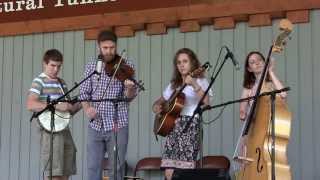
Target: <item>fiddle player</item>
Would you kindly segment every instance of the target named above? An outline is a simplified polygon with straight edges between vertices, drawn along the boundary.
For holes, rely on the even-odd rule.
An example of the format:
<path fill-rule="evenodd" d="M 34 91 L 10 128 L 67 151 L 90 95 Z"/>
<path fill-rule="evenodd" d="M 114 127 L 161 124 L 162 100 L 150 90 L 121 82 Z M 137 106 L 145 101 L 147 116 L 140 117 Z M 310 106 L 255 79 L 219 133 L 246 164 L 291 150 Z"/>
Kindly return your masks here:
<path fill-rule="evenodd" d="M 87 155 L 88 180 L 102 180 L 102 170 L 103 172 L 102 162 L 107 151 L 108 155 L 108 159 L 110 170 L 108 173 L 109 179 L 114 180 L 114 158 L 117 160 L 117 174 L 116 179 L 121 180 L 123 179 L 125 166 L 125 158 L 127 150 L 128 138 L 128 110 L 130 101 L 136 97 L 137 89 L 133 81 L 127 79 L 123 80 L 114 78 L 107 89 L 107 85 L 112 77 L 113 72 L 107 72 L 107 69 L 110 69 L 110 64 L 113 68 L 115 63 L 120 57 L 116 54 L 117 50 L 117 37 L 112 31 L 101 31 L 98 36 L 97 40 L 100 56 L 103 60 L 102 66 L 103 68 L 99 80 L 97 76 L 93 76 L 81 85 L 80 90 L 80 98 L 83 99 L 117 99 L 116 98 L 129 99 L 129 101 L 112 102 L 108 101 L 98 102 L 93 103 L 88 101 L 82 103 L 85 114 L 90 121 L 88 126 Z M 84 76 L 86 77 L 96 70 L 97 59 L 93 59 L 86 64 Z M 123 58 L 123 63 L 130 67 L 134 70 L 133 62 Z M 116 146 L 118 147 L 118 157 L 114 157 L 113 148 Z M 117 144 L 115 144 L 115 138 L 114 134 L 115 130 L 117 134 Z"/>

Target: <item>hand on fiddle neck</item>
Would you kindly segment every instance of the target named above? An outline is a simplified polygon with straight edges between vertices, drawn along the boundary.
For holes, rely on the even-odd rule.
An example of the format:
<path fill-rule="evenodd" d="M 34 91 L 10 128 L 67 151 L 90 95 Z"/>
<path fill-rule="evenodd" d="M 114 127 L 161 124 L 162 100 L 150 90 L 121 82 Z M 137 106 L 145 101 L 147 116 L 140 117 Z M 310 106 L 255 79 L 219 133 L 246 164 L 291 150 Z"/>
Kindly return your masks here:
<path fill-rule="evenodd" d="M 125 96 L 128 98 L 134 98 L 136 95 L 136 90 L 135 83 L 132 81 L 127 79 L 124 81 L 125 91 Z"/>

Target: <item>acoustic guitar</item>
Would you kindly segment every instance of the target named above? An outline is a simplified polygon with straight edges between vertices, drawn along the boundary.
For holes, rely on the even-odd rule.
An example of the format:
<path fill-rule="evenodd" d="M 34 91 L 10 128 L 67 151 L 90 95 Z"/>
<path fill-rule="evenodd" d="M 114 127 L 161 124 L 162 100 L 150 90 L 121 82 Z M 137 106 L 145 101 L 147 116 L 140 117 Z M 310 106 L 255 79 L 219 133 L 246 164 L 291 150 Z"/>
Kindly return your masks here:
<path fill-rule="evenodd" d="M 154 130 L 153 130 L 155 135 L 159 135 L 164 137 L 168 135 L 172 130 L 174 128 L 175 122 L 175 121 L 178 117 L 184 106 L 185 99 L 185 95 L 183 92 L 184 88 L 188 85 L 184 83 L 183 83 L 182 87 L 178 90 L 175 90 L 173 94 L 171 96 L 162 106 L 163 111 L 155 115 L 154 124 Z M 210 64 L 207 62 L 192 72 L 190 73 L 191 77 L 197 77 L 202 74 L 205 70 L 209 68 Z"/>

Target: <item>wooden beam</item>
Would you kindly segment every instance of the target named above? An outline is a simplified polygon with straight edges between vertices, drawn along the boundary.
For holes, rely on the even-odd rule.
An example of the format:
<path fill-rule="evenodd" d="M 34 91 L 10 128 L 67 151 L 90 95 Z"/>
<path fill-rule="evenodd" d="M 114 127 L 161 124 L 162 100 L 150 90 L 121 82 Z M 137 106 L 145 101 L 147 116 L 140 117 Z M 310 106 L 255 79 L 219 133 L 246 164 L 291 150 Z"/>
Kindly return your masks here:
<path fill-rule="evenodd" d="M 189 32 L 199 32 L 201 30 L 200 23 L 199 25 L 198 21 L 194 20 L 188 20 L 186 21 L 181 21 L 180 24 L 180 32 L 184 32 L 182 33 Z"/>
<path fill-rule="evenodd" d="M 290 11 L 286 13 L 287 18 L 293 23 L 308 23 L 309 21 L 309 10 L 302 10 L 298 11 Z"/>
<path fill-rule="evenodd" d="M 104 27 L 106 28 L 101 28 L 87 29 L 84 31 L 84 35 L 86 40 L 96 40 L 97 37 L 100 31 L 105 30 L 112 30 L 112 27 Z"/>
<path fill-rule="evenodd" d="M 235 23 L 234 18 L 230 17 L 223 17 L 221 18 L 215 18 L 214 21 L 214 29 L 231 29 L 235 28 Z"/>
<path fill-rule="evenodd" d="M 131 25 L 131 26 L 134 31 L 138 31 L 146 29 L 145 28 L 145 24 L 141 23 L 139 24 L 135 24 Z"/>
<path fill-rule="evenodd" d="M 135 35 L 135 32 L 131 26 L 118 26 L 114 28 L 114 31 L 118 37 L 130 37 Z"/>
<path fill-rule="evenodd" d="M 235 22 L 247 22 L 249 19 L 249 15 L 245 14 L 241 14 L 237 15 L 234 15 L 233 18 Z"/>
<path fill-rule="evenodd" d="M 201 25 L 212 25 L 212 18 L 208 17 L 209 18 L 203 18 L 197 19 L 198 23 Z"/>
<path fill-rule="evenodd" d="M 167 29 L 165 24 L 163 23 L 149 23 L 151 24 L 147 24 L 147 26 L 146 31 L 147 35 L 154 35 L 165 34 L 167 33 Z"/>
<path fill-rule="evenodd" d="M 270 14 L 256 14 L 254 15 L 250 15 L 249 18 L 249 26 L 253 27 L 258 26 L 270 26 L 272 23 Z"/>
<path fill-rule="evenodd" d="M 278 11 L 276 12 L 271 12 L 270 15 L 272 19 L 276 19 L 285 18 L 286 17 L 286 13 L 283 11 Z"/>

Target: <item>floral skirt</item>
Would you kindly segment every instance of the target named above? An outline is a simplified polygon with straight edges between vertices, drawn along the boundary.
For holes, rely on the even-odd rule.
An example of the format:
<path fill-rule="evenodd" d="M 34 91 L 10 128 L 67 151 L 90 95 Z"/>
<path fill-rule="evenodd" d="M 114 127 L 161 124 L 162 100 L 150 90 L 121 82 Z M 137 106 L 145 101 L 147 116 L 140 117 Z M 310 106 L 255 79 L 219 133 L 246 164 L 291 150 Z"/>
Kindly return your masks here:
<path fill-rule="evenodd" d="M 191 120 L 191 116 L 181 116 L 176 120 L 174 129 L 170 133 L 167 137 L 165 142 L 163 154 L 162 156 L 161 167 L 163 169 L 171 168 L 176 169 L 176 168 L 181 169 L 191 169 L 195 168 L 196 163 L 197 155 L 199 151 L 199 118 L 195 117 L 190 124 L 190 126 L 183 132 L 187 123 Z"/>

